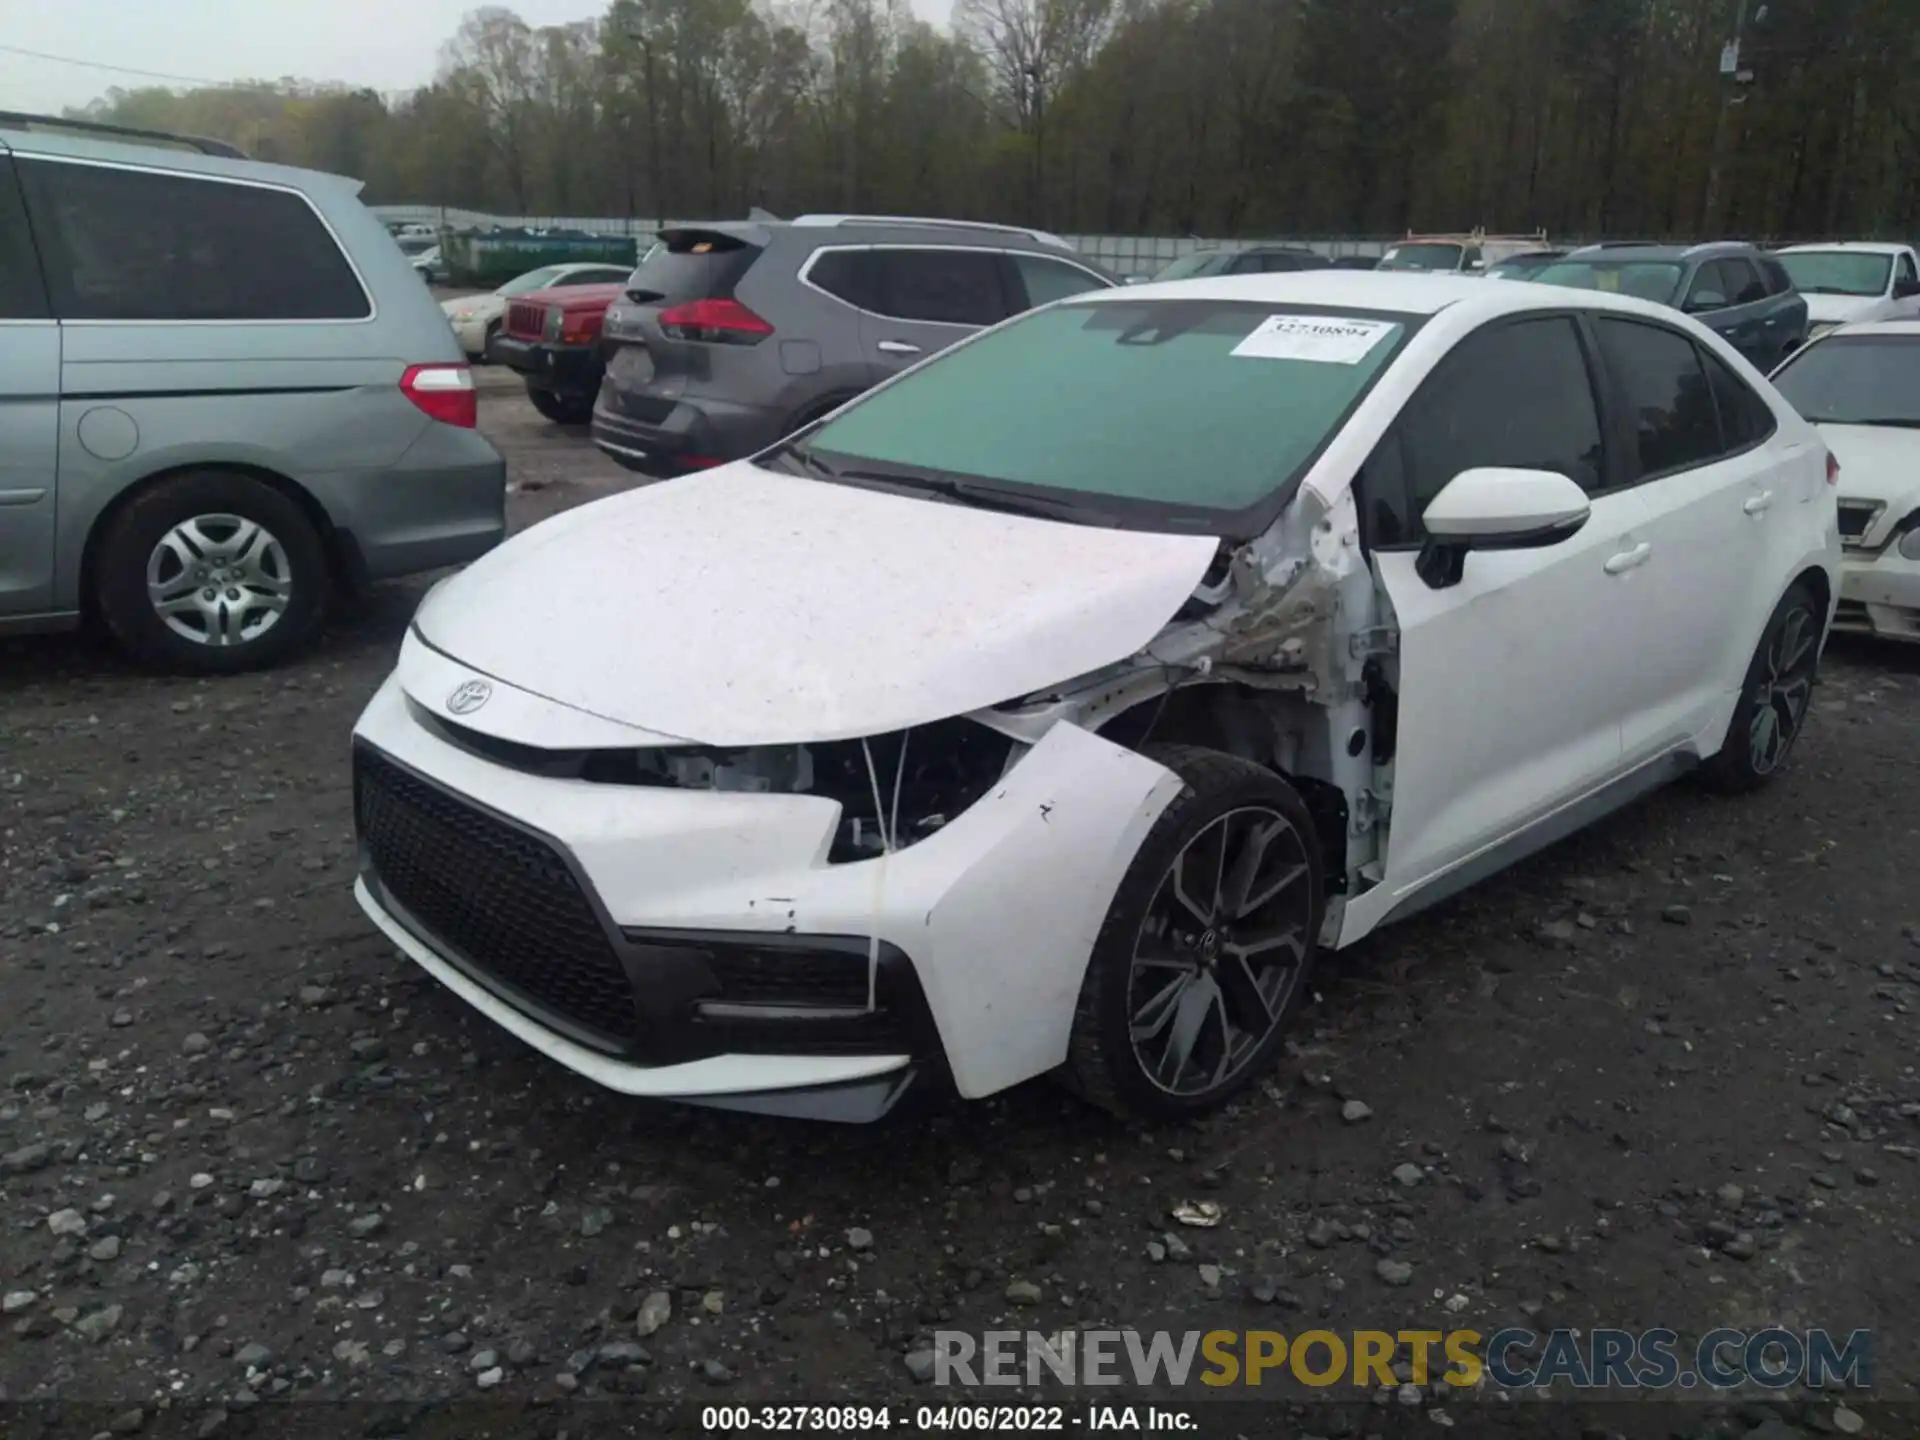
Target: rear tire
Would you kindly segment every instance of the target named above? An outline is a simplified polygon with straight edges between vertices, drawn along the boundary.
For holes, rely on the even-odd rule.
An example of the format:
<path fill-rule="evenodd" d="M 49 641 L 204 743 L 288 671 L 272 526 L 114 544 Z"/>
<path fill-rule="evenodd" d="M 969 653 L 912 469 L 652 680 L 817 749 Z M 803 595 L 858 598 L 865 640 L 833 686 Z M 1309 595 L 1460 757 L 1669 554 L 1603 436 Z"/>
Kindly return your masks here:
<path fill-rule="evenodd" d="M 1814 589 L 1803 580 L 1788 589 L 1770 618 L 1744 678 L 1739 699 L 1721 749 L 1702 766 L 1701 776 L 1711 787 L 1726 793 L 1744 793 L 1759 789 L 1783 770 L 1801 733 L 1817 677 L 1825 618 Z"/>
<path fill-rule="evenodd" d="M 579 425 L 589 423 L 592 417 L 593 401 L 584 397 L 563 395 L 529 384 L 527 390 L 530 401 L 540 414 L 553 423 L 567 425 Z"/>
<path fill-rule="evenodd" d="M 1322 852 L 1310 814 L 1297 792 L 1281 777 L 1251 762 L 1215 750 L 1152 745 L 1143 752 L 1181 776 L 1186 786 L 1153 825 L 1125 874 L 1096 940 L 1079 999 L 1062 1079 L 1082 1097 L 1122 1117 L 1174 1121 L 1218 1108 L 1269 1068 L 1309 984 L 1324 907 Z"/>
<path fill-rule="evenodd" d="M 94 599 L 101 618 L 122 648 L 147 667 L 197 674 L 230 674 L 272 665 L 307 642 L 323 619 L 329 599 L 330 577 L 322 539 L 301 506 L 273 486 L 250 476 L 220 470 L 173 475 L 136 495 L 107 523 L 94 557 Z"/>

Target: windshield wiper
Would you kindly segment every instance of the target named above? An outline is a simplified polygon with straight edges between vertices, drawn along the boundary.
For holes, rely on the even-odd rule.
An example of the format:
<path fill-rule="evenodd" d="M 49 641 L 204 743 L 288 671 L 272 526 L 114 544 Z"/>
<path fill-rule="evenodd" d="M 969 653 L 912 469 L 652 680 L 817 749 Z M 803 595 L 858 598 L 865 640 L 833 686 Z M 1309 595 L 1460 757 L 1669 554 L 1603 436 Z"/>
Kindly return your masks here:
<path fill-rule="evenodd" d="M 769 453 L 770 457 L 790 460 L 800 467 L 803 473 L 826 480 L 840 480 L 841 473 L 804 444 L 796 441 L 788 441 L 776 447 Z"/>

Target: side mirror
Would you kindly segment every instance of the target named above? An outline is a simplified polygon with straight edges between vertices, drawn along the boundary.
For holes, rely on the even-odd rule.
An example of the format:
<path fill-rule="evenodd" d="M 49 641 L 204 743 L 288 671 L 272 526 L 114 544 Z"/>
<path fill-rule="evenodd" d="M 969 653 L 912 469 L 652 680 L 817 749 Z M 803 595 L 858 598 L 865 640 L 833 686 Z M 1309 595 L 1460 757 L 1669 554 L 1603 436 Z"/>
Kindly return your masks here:
<path fill-rule="evenodd" d="M 1895 281 L 1892 294 L 1894 299 L 1906 299 L 1920 296 L 1920 278 L 1902 277 Z"/>
<path fill-rule="evenodd" d="M 1591 516 L 1587 494 L 1571 478 L 1553 471 L 1487 467 L 1462 471 L 1440 491 L 1424 512 L 1423 522 L 1429 537 L 1418 558 L 1417 573 L 1435 590 L 1458 584 L 1463 574 L 1465 558 L 1469 551 L 1550 548 L 1577 533 Z"/>

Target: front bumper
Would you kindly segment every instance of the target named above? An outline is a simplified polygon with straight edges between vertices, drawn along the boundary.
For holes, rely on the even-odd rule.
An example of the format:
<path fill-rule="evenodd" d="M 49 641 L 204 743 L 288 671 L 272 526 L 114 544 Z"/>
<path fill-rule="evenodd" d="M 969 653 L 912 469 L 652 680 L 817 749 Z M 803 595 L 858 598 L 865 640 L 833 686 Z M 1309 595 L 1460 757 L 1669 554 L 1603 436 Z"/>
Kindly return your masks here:
<path fill-rule="evenodd" d="M 449 317 L 449 324 L 464 353 L 472 360 L 483 360 L 487 358 L 489 323 L 497 323 L 497 319 L 491 322 L 477 317 L 464 319 Z"/>
<path fill-rule="evenodd" d="M 1086 962 L 1126 866 L 1181 782 L 1162 766 L 1068 725 L 1056 727 L 981 801 L 931 837 L 881 860 L 828 864 L 840 806 L 820 796 L 693 791 L 552 779 L 480 756 L 435 712 L 473 673 L 409 638 L 398 673 L 377 693 L 356 727 L 356 817 L 362 840 L 361 904 L 402 950 L 469 1003 L 562 1065 L 619 1092 L 784 1113 L 869 1118 L 893 1103 L 909 1083 L 932 1078 L 971 1098 L 1052 1070 L 1064 1060 Z M 461 718 L 514 732 L 550 704 L 495 681 L 486 708 Z M 366 777 L 384 770 L 426 793 L 405 800 L 418 840 L 397 842 Z M 835 1016 L 769 1015 L 764 997 L 804 991 L 816 973 L 834 989 Z M 848 993 L 846 956 L 860 979 L 877 952 L 871 995 Z M 422 858 L 432 838 L 458 862 Z"/>
<path fill-rule="evenodd" d="M 1882 638 L 1920 641 L 1920 561 L 1907 560 L 1891 547 L 1871 558 L 1849 556 L 1843 563 L 1840 596 L 1833 627 L 1836 631 L 1874 635 Z"/>
<path fill-rule="evenodd" d="M 503 334 L 495 335 L 485 351 L 489 363 L 504 365 L 523 375 L 529 383 L 558 394 L 590 398 L 598 392 L 605 365 L 597 345 L 583 346 L 552 345 Z"/>

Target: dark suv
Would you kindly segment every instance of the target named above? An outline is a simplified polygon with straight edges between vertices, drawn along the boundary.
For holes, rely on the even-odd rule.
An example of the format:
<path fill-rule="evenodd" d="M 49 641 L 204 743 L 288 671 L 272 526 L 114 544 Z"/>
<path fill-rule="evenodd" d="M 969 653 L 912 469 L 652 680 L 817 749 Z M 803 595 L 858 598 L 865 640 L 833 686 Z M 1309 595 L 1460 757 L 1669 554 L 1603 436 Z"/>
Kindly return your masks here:
<path fill-rule="evenodd" d="M 1574 251 L 1529 278 L 1537 282 L 1626 294 L 1673 307 L 1700 319 L 1765 374 L 1806 341 L 1809 307 L 1777 259 L 1741 242 L 1715 242 L 1686 247 L 1633 242 L 1589 246 Z"/>
<path fill-rule="evenodd" d="M 978 330 L 1035 306 L 1118 283 L 1117 278 L 1079 255 L 1064 241 L 1041 232 L 957 221 L 826 215 L 690 226 L 664 231 L 604 318 L 606 372 L 592 416 L 592 436 L 601 449 L 629 468 L 659 476 L 706 468 L 756 453 L 901 370 Z"/>

